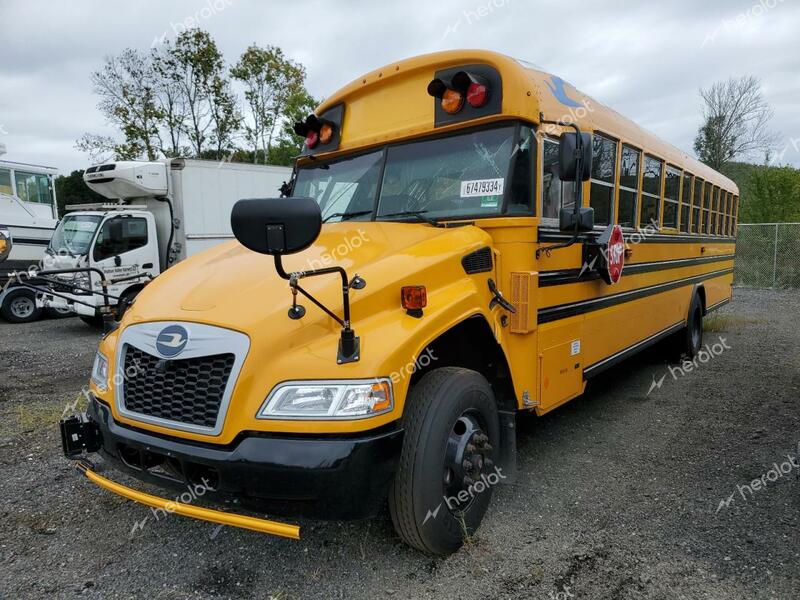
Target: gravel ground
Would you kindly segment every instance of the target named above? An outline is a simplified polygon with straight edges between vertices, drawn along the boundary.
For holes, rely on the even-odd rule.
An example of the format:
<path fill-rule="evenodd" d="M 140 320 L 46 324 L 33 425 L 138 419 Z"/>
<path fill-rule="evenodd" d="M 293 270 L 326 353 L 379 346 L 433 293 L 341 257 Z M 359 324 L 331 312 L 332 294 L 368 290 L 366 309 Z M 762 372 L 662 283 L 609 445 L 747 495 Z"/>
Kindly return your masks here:
<path fill-rule="evenodd" d="M 170 516 L 132 532 L 133 525 L 149 514 L 149 509 L 116 497 L 88 483 L 62 456 L 55 422 L 86 381 L 99 335 L 75 319 L 0 326 L 0 598 L 263 598 L 612 598 L 800 598 L 800 504 L 798 468 L 775 479 L 773 469 L 796 455 L 800 431 L 800 295 L 796 292 L 736 291 L 734 304 L 720 311 L 705 339 L 713 344 L 721 335 L 730 347 L 693 373 L 672 378 L 662 348 L 654 348 L 596 379 L 583 397 L 542 418 L 524 417 L 520 423 L 518 482 L 498 488 L 480 531 L 460 552 L 445 560 L 429 558 L 401 544 L 386 515 L 370 522 L 342 523 L 301 522 L 304 538 L 297 542 Z M 741 487 L 764 475 L 766 485 L 751 492 Z M 660 388 L 649 389 L 665 375 Z"/>

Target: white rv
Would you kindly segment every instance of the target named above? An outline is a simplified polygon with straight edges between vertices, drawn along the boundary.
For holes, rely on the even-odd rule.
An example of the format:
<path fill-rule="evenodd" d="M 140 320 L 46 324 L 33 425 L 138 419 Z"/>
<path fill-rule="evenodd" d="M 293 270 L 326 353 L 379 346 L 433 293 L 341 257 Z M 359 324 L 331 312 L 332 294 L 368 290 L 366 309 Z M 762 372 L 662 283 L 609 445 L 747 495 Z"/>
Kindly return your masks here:
<path fill-rule="evenodd" d="M 58 173 L 56 168 L 0 160 L 0 313 L 9 321 L 22 322 L 38 318 L 40 311 L 36 308 L 34 291 L 8 284 L 8 273 L 16 271 L 23 271 L 40 263 L 57 223 L 57 210 L 54 180 Z"/>
<path fill-rule="evenodd" d="M 53 275 L 59 282 L 37 296 L 38 307 L 73 311 L 90 324 L 101 324 L 105 300 L 102 293 L 100 272 L 107 283 L 108 304 L 111 308 L 123 301 L 128 304 L 148 282 L 174 263 L 223 241 L 234 238 L 230 226 L 230 215 L 235 201 L 244 198 L 275 196 L 291 176 L 291 168 L 188 159 L 165 159 L 157 162 L 123 161 L 89 167 L 84 174 L 84 180 L 90 188 L 115 203 L 68 206 L 47 250 L 48 268 L 56 270 L 84 269 L 83 271 Z"/>

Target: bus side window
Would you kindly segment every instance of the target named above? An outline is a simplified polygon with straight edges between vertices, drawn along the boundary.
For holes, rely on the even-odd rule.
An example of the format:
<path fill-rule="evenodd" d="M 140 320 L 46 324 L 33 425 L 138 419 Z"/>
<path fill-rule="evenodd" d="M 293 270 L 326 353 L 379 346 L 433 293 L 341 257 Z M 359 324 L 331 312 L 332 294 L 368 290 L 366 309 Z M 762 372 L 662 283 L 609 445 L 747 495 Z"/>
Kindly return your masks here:
<path fill-rule="evenodd" d="M 642 189 L 642 207 L 640 217 L 640 227 L 652 226 L 658 229 L 660 226 L 660 213 L 661 185 L 663 169 L 663 162 L 650 156 L 645 156 L 644 165 Z"/>
<path fill-rule="evenodd" d="M 562 182 L 559 177 L 559 147 L 556 141 L 545 138 L 543 142 L 543 149 L 542 198 L 542 218 L 558 219 L 560 208 L 572 208 L 574 204 L 574 182 Z"/>
<path fill-rule="evenodd" d="M 595 133 L 592 140 L 593 154 L 590 193 L 590 205 L 594 210 L 594 225 L 609 225 L 613 219 L 616 166 L 617 142 Z"/>

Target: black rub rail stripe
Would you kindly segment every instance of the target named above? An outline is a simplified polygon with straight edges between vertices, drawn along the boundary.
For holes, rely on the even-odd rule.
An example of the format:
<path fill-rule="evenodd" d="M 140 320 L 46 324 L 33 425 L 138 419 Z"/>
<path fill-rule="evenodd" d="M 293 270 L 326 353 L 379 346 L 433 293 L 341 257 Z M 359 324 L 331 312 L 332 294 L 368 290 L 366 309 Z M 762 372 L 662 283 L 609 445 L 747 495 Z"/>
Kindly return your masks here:
<path fill-rule="evenodd" d="M 726 255 L 670 260 L 628 264 L 624 267 L 623 275 L 637 274 L 710 263 L 734 260 L 735 254 Z M 567 269 L 563 270 L 539 272 L 539 287 L 546 287 L 599 280 L 601 275 L 596 271 L 585 272 L 582 276 L 580 269 Z"/>
<path fill-rule="evenodd" d="M 28 238 L 13 236 L 12 239 L 14 245 L 20 244 L 33 245 L 40 245 L 47 246 L 50 241 L 49 239 L 39 238 Z"/>
<path fill-rule="evenodd" d="M 636 244 L 641 243 L 717 243 L 728 244 L 735 243 L 735 237 L 727 236 L 709 236 L 670 234 L 652 234 L 637 232 L 624 232 L 624 237 L 626 242 L 630 242 L 632 237 Z M 538 242 L 545 243 L 566 241 L 572 239 L 572 235 L 558 231 L 541 230 L 541 228 L 538 233 Z M 578 236 L 578 242 L 588 241 L 599 237 L 601 232 L 593 232 Z"/>
<path fill-rule="evenodd" d="M 600 297 L 582 301 L 543 308 L 538 311 L 538 323 L 545 323 L 598 310 L 664 292 L 728 274 L 733 273 L 733 268 L 728 268 L 686 278 L 607 296 Z"/>

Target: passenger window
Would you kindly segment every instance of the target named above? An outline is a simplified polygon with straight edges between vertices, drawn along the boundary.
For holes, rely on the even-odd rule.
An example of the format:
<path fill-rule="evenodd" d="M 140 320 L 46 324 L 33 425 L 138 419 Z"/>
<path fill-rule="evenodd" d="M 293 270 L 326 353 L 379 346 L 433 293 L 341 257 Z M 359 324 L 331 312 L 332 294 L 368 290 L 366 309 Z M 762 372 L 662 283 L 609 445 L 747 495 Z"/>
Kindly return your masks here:
<path fill-rule="evenodd" d="M 642 194 L 642 208 L 640 216 L 640 227 L 644 227 L 650 225 L 658 228 L 660 217 L 660 205 L 661 183 L 663 167 L 663 163 L 657 159 L 646 155 L 644 163 Z"/>
<path fill-rule="evenodd" d="M 115 217 L 108 220 L 103 224 L 97 237 L 93 254 L 93 260 L 98 261 L 113 257 L 145 246 L 148 240 L 146 219 L 133 217 Z"/>
<path fill-rule="evenodd" d="M 596 225 L 607 225 L 613 221 L 615 179 L 616 175 L 616 161 L 617 143 L 596 133 L 593 137 L 593 155 L 590 192 L 590 205 L 594 210 L 594 221 Z"/>
<path fill-rule="evenodd" d="M 640 151 L 631 147 L 623 145 L 621 157 L 620 170 L 618 222 L 620 226 L 632 228 L 636 226 L 636 216 L 638 196 L 639 181 Z"/>
<path fill-rule="evenodd" d="M 11 180 L 11 175 L 10 170 L 6 169 L 0 169 L 0 193 L 11 195 L 13 194 Z"/>
<path fill-rule="evenodd" d="M 574 182 L 562 182 L 559 177 L 558 143 L 549 139 L 543 139 L 543 148 L 542 204 L 543 206 L 542 217 L 558 219 L 560 208 L 572 208 L 574 204 Z"/>
<path fill-rule="evenodd" d="M 692 233 L 701 233 L 701 206 L 702 202 L 703 180 L 695 177 L 692 211 L 692 224 L 691 229 Z"/>
<path fill-rule="evenodd" d="M 704 188 L 702 209 L 703 207 L 703 214 L 702 227 L 701 231 L 704 231 L 707 235 L 710 231 L 710 201 L 712 185 L 706 181 Z"/>
<path fill-rule="evenodd" d="M 664 205 L 663 226 L 669 228 L 677 228 L 678 220 L 679 196 L 681 175 L 681 171 L 669 165 L 666 170 L 666 175 L 664 193 Z"/>
<path fill-rule="evenodd" d="M 682 191 L 680 226 L 680 232 L 689 233 L 690 210 L 691 208 L 692 182 L 693 176 L 688 173 L 684 173 Z"/>

